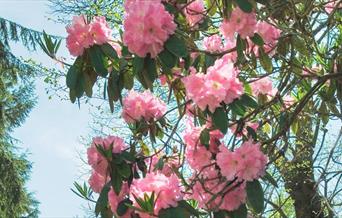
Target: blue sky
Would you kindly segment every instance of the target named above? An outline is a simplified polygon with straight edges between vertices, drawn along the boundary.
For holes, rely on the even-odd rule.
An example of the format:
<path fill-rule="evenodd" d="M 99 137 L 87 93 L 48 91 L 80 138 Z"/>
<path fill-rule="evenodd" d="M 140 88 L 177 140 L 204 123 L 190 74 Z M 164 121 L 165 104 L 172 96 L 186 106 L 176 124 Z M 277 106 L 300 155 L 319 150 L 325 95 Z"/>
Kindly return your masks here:
<path fill-rule="evenodd" d="M 35 196 L 41 203 L 40 207 L 41 217 L 74 217 L 84 215 L 81 205 L 86 203 L 70 191 L 74 180 L 79 180 L 81 162 L 78 153 L 84 151 L 84 146 L 79 141 L 81 135 L 86 136 L 90 131 L 87 126 L 91 120 L 89 109 L 86 105 L 82 105 L 80 110 L 76 104 L 72 104 L 68 101 L 62 101 L 56 97 L 49 100 L 45 90 L 47 86 L 43 81 L 39 80 L 36 83 L 36 93 L 38 96 L 38 102 L 23 125 L 15 131 L 14 136 L 21 141 L 20 147 L 21 147 L 31 154 L 28 155 L 29 160 L 33 162 L 33 168 L 30 180 L 27 185 L 29 190 L 35 192 Z M 0 0 L 0 16 L 16 22 L 20 24 L 40 31 L 44 30 L 49 33 L 64 36 L 66 35 L 64 25 L 57 24 L 48 19 L 52 17 L 48 6 L 48 2 L 43 0 Z M 26 59 L 31 58 L 40 62 L 49 67 L 59 67 L 41 52 L 29 53 L 26 49 L 19 45 L 13 44 L 12 49 L 15 54 L 21 56 Z M 60 54 L 64 56 L 68 56 L 65 48 L 62 48 Z"/>

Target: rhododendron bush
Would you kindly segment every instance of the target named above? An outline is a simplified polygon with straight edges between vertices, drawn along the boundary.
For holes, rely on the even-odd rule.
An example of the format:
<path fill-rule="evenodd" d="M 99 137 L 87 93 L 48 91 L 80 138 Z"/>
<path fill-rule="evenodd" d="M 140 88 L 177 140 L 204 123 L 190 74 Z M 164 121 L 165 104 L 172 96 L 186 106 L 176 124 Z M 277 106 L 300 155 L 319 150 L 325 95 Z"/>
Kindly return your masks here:
<path fill-rule="evenodd" d="M 280 166 L 291 137 L 308 134 L 301 131 L 301 123 L 308 119 L 304 111 L 313 106 L 321 113 L 337 109 L 332 100 L 336 92 L 341 96 L 341 89 L 337 79 L 341 63 L 334 54 L 327 58 L 308 59 L 310 53 L 318 53 L 327 48 L 306 45 L 318 39 L 314 37 L 307 39 L 305 31 L 296 29 L 301 16 L 306 16 L 305 3 L 293 6 L 302 9 L 301 14 L 292 15 L 291 8 L 284 12 L 276 10 L 277 2 L 261 0 L 127 0 L 123 2 L 124 15 L 119 29 L 111 28 L 104 17 L 79 15 L 74 17 L 71 24 L 67 26 L 67 48 L 76 59 L 67 72 L 66 81 L 71 101 L 80 100 L 84 94 L 91 98 L 95 84 L 100 86 L 112 112 L 120 113 L 130 137 L 126 138 L 114 131 L 111 135 L 94 138 L 87 149 L 87 159 L 91 170 L 88 183 L 90 188 L 76 184 L 77 194 L 95 203 L 95 214 L 104 217 L 236 217 L 259 216 L 264 214 L 265 208 L 263 185 L 278 186 L 268 171 Z M 329 19 L 337 15 L 340 6 L 335 2 L 324 5 L 310 5 Z M 94 201 L 87 195 L 92 192 L 98 193 L 98 199 Z M 293 27 L 284 24 L 284 18 L 291 20 Z M 313 66 L 325 66 L 318 70 Z M 119 105 L 119 112 L 113 109 Z"/>

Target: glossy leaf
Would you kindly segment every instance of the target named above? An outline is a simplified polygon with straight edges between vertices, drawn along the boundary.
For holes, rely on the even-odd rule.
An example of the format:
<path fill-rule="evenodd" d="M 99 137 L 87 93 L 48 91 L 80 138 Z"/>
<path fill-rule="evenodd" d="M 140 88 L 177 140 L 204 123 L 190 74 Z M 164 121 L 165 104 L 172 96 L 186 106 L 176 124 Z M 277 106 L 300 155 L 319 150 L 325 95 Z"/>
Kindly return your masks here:
<path fill-rule="evenodd" d="M 214 127 L 218 128 L 223 134 L 225 134 L 227 133 L 228 125 L 228 120 L 227 115 L 223 107 L 220 107 L 216 109 L 212 116 L 212 119 Z"/>
<path fill-rule="evenodd" d="M 168 50 L 176 56 L 179 57 L 186 57 L 188 54 L 187 48 L 185 42 L 181 39 L 174 35 L 173 35 L 166 41 L 165 46 Z"/>
<path fill-rule="evenodd" d="M 263 212 L 264 208 L 264 193 L 261 185 L 258 180 L 254 180 L 254 181 L 246 183 L 247 198 L 247 202 L 252 208 L 258 214 Z"/>

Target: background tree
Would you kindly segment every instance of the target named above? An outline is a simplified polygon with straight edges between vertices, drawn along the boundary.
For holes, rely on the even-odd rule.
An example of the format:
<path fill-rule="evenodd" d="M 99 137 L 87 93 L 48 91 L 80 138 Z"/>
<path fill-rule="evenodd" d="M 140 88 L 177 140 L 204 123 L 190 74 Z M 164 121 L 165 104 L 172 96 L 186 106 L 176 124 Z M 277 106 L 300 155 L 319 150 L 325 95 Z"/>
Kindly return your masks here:
<path fill-rule="evenodd" d="M 31 168 L 31 164 L 27 159 L 26 155 L 16 146 L 17 140 L 11 137 L 11 132 L 22 124 L 35 104 L 34 83 L 34 79 L 38 72 L 33 66 L 11 53 L 10 42 L 20 42 L 23 46 L 32 51 L 36 50 L 39 46 L 38 43 L 43 34 L 0 17 L 0 173 L 0 217 L 38 217 L 39 213 L 38 208 L 39 204 L 32 194 L 26 189 L 25 184 L 28 179 Z"/>

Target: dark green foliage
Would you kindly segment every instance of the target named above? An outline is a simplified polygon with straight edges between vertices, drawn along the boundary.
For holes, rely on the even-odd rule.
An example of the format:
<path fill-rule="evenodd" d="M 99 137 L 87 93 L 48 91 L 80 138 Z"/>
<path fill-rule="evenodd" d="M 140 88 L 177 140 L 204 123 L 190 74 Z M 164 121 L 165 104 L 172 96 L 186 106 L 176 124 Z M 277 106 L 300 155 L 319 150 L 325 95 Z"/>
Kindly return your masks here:
<path fill-rule="evenodd" d="M 0 173 L 0 217 L 38 217 L 38 203 L 34 198 L 31 193 L 26 190 L 25 183 L 29 178 L 28 176 L 32 165 L 27 160 L 25 155 L 21 154 L 15 146 L 15 140 L 10 136 L 13 129 L 20 126 L 25 120 L 35 103 L 34 86 L 33 80 L 37 73 L 36 69 L 27 64 L 22 60 L 11 53 L 10 48 L 9 41 L 19 42 L 25 47 L 30 50 L 36 50 L 38 41 L 43 34 L 39 32 L 29 29 L 0 17 Z M 57 37 L 48 36 L 56 40 Z"/>

